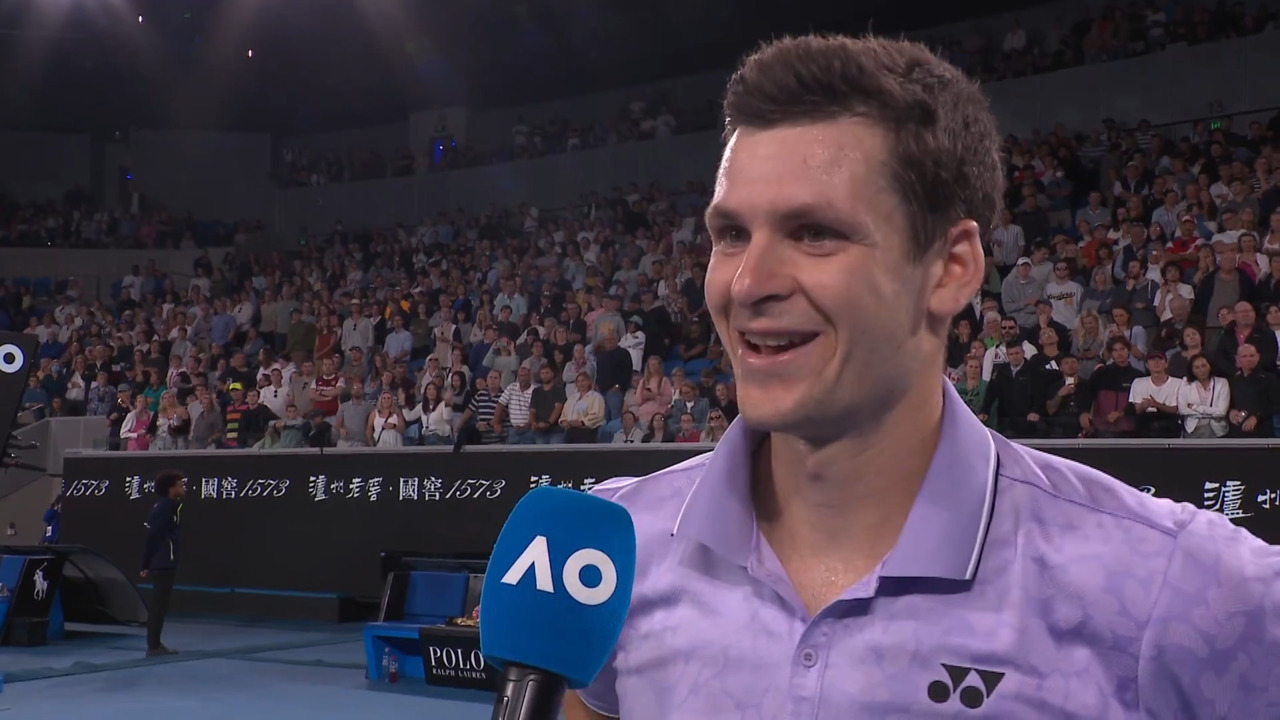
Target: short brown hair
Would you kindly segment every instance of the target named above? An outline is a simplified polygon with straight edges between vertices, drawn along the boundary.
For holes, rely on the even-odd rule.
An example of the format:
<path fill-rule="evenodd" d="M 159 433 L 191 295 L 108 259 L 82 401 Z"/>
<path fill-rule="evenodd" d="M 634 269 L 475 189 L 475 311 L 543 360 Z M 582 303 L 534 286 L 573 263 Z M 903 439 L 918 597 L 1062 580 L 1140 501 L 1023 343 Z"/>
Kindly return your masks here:
<path fill-rule="evenodd" d="M 873 121 L 891 133 L 895 143 L 890 150 L 892 183 L 904 205 L 912 236 L 908 250 L 912 259 L 920 259 L 938 244 L 950 227 L 963 218 L 974 219 L 985 232 L 995 217 L 1004 183 L 999 153 L 1000 136 L 987 100 L 976 84 L 920 43 L 882 38 L 808 35 L 767 42 L 746 58 L 728 82 L 724 104 L 726 139 L 740 128 L 762 129 L 842 118 L 861 118 Z"/>

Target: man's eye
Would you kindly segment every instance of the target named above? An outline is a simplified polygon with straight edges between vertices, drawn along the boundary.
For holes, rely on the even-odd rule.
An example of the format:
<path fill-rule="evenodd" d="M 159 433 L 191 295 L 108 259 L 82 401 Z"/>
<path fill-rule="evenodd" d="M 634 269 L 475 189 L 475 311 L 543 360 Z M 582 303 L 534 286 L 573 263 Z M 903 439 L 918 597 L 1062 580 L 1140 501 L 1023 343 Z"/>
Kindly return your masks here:
<path fill-rule="evenodd" d="M 807 225 L 798 228 L 796 239 L 802 242 L 810 244 L 820 244 L 840 239 L 841 235 L 830 228 L 818 225 Z"/>
<path fill-rule="evenodd" d="M 726 227 L 718 230 L 713 233 L 713 237 L 718 243 L 734 245 L 745 243 L 749 239 L 749 235 L 742 227 Z"/>

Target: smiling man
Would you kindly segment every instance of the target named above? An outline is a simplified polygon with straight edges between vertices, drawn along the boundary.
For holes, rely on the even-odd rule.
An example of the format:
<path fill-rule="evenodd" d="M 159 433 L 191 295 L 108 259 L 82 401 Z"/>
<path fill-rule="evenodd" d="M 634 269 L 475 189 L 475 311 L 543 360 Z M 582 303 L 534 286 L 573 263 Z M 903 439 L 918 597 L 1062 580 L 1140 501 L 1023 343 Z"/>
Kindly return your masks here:
<path fill-rule="evenodd" d="M 727 139 L 707 220 L 714 246 L 706 283 L 707 304 L 736 376 L 740 414 L 714 451 L 644 478 L 611 480 L 595 491 L 627 507 L 635 520 L 639 553 L 631 611 L 612 659 L 592 685 L 566 701 L 569 720 L 620 716 L 628 720 L 984 718 L 1280 718 L 1276 658 L 1280 650 L 1280 554 L 1218 515 L 1146 496 L 1094 470 L 1018 446 L 986 430 L 941 375 L 949 321 L 973 296 L 985 276 L 980 229 L 994 219 L 1002 184 L 996 124 L 978 87 L 920 45 L 890 40 L 805 37 L 772 42 L 748 58 L 729 82 L 725 103 Z"/>

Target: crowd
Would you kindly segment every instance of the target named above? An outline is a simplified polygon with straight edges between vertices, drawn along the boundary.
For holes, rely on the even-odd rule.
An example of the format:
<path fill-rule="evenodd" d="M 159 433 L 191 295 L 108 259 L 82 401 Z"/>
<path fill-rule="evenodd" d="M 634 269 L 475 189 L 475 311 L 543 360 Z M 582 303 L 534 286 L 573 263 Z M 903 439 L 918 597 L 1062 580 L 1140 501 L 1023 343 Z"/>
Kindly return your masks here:
<path fill-rule="evenodd" d="M 1220 0 L 1215 4 L 1138 2 L 1133 0 L 1124 6 L 1116 2 L 1108 2 L 1093 14 L 1081 3 L 1086 12 L 1070 23 L 1059 18 L 1046 28 L 1024 27 L 1017 21 L 1000 35 L 992 35 L 992 28 L 975 25 L 965 34 L 929 38 L 926 42 L 940 51 L 948 60 L 979 80 L 987 82 L 1050 72 L 1076 66 L 1124 59 L 1161 51 L 1172 44 L 1194 45 L 1253 35 L 1276 28 L 1277 16 L 1264 5 L 1248 9 L 1243 2 L 1228 3 Z"/>
<path fill-rule="evenodd" d="M 0 247 L 70 248 L 77 249 L 129 248 L 140 249 L 191 249 L 202 247 L 251 244 L 264 230 L 260 221 L 229 223 L 196 219 L 189 213 L 176 216 L 163 207 L 153 205 L 144 194 L 131 188 L 117 208 L 92 207 L 88 191 L 76 185 L 66 192 L 62 199 L 35 203 L 19 203 L 8 198 L 0 191 Z"/>
<path fill-rule="evenodd" d="M 23 402 L 39 414 L 102 416 L 120 449 L 506 444 L 716 442 L 737 413 L 732 371 L 708 317 L 702 288 L 710 249 L 701 217 L 709 190 L 692 182 L 677 190 L 633 185 L 590 197 L 555 217 L 528 205 L 476 215 L 441 213 L 416 225 L 350 231 L 338 222 L 327 235 L 311 235 L 293 255 L 235 252 L 217 267 L 205 251 L 186 276 L 165 276 L 151 263 L 128 274 L 109 303 L 81 297 L 75 282 L 59 282 L 46 300 L 26 286 L 0 284 L 0 328 L 24 328 L 40 341 L 39 360 Z M 985 234 L 989 278 L 955 322 L 945 368 L 966 403 L 989 425 L 1012 437 L 1273 437 L 1280 429 L 1280 118 L 1237 128 L 1230 119 L 1199 124 L 1185 137 L 1166 137 L 1144 120 L 1128 130 L 1107 118 L 1097 130 L 1071 134 L 1063 127 L 1003 144 L 1008 181 L 1004 207 Z M 0 205 L 3 237 L 42 237 L 61 244 L 98 246 L 115 241 L 149 248 L 190 242 L 188 226 L 140 206 L 107 213 L 90 209 L 84 194 L 72 192 L 58 206 Z M 254 228 L 243 225 L 235 236 L 247 247 Z"/>
<path fill-rule="evenodd" d="M 661 99 L 646 100 L 637 98 L 620 108 L 616 117 L 572 123 L 558 114 L 534 122 L 518 116 L 510 131 L 509 141 L 497 148 L 481 149 L 472 144 L 456 142 L 443 119 L 436 129 L 434 145 L 401 149 L 391 157 L 365 147 L 313 149 L 307 146 L 287 145 L 280 150 L 281 173 L 280 182 L 285 186 L 301 187 L 393 177 L 398 177 L 501 163 L 671 136 L 676 133 L 712 129 L 716 123 L 714 104 L 709 101 L 704 113 L 697 109 L 681 110 L 680 117 Z"/>
<path fill-rule="evenodd" d="M 954 325 L 947 367 L 967 403 L 987 422 L 1012 437 L 1274 437 L 1280 430 L 1280 359 L 1280 171 L 1280 117 L 1253 123 L 1243 135 L 1226 119 L 1214 130 L 1203 124 L 1174 144 L 1141 122 L 1134 132 L 1122 132 L 1110 121 L 1092 138 L 1069 138 L 1060 128 L 1042 138 L 1009 142 L 1009 181 L 1007 203 L 989 234 L 989 281 Z"/>

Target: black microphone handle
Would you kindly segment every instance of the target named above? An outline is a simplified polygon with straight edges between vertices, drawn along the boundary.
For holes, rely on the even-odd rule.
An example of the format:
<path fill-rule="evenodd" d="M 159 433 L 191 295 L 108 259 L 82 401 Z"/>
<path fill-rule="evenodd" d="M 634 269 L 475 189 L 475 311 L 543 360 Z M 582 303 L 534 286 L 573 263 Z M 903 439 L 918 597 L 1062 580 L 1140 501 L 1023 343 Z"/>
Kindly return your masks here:
<path fill-rule="evenodd" d="M 516 664 L 510 664 L 506 667 L 503 687 L 497 695 L 491 720 L 559 720 L 567 685 L 563 678 L 543 670 Z"/>

